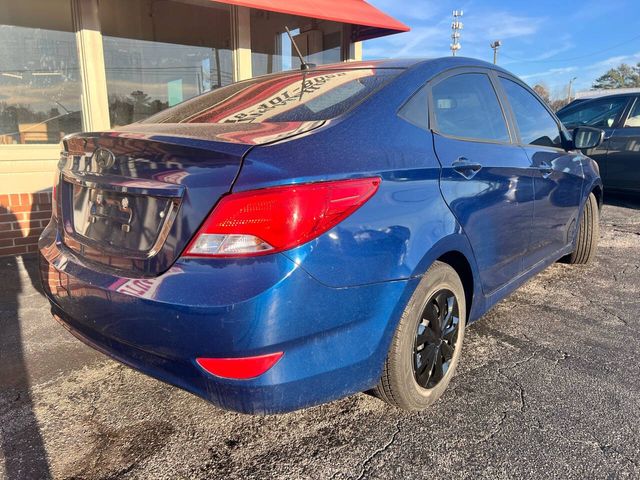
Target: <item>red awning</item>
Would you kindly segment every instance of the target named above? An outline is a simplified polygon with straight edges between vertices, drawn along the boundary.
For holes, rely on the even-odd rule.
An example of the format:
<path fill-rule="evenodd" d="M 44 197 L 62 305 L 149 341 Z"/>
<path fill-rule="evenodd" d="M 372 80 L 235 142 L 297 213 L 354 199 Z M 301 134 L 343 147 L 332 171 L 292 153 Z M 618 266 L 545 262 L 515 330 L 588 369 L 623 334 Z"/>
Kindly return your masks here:
<path fill-rule="evenodd" d="M 282 13 L 355 25 L 353 42 L 396 33 L 410 31 L 409 27 L 374 7 L 363 0 L 296 0 L 292 1 L 278 0 L 214 0 L 222 3 L 229 4 Z"/>

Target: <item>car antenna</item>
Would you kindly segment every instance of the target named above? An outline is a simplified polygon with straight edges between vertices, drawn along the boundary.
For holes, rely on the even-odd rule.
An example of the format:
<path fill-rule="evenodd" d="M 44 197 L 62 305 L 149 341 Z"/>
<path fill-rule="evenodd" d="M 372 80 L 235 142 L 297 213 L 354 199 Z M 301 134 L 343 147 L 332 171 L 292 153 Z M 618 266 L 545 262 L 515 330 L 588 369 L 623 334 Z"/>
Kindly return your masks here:
<path fill-rule="evenodd" d="M 300 70 L 308 70 L 317 66 L 315 64 L 306 62 L 291 34 L 289 29 L 286 25 L 285 28 L 286 32 L 292 44 L 301 63 Z"/>

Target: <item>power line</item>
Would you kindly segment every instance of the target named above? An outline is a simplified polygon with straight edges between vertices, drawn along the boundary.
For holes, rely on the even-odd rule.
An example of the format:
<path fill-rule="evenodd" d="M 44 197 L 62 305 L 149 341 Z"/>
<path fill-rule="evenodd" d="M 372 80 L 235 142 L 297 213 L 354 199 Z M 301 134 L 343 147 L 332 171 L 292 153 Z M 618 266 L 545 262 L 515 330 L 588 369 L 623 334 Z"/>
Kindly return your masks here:
<path fill-rule="evenodd" d="M 627 40 L 603 49 L 579 56 L 561 59 L 553 59 L 553 58 L 541 60 L 533 60 L 521 59 L 513 57 L 502 52 L 502 56 L 519 62 L 530 63 L 537 63 L 560 62 L 564 62 L 578 60 L 591 57 L 614 49 L 625 45 L 635 40 L 640 39 L 640 34 Z"/>

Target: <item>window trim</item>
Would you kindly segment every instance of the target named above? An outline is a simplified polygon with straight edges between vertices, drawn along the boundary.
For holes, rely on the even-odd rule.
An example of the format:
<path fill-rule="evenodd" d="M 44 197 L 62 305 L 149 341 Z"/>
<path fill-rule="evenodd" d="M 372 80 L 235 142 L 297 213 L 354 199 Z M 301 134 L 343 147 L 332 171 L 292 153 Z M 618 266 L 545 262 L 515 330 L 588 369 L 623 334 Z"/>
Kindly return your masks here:
<path fill-rule="evenodd" d="M 568 152 L 567 148 L 564 146 L 567 134 L 569 133 L 560 120 L 545 102 L 530 87 L 520 80 L 513 76 L 502 72 L 492 71 L 494 75 L 494 80 L 498 89 L 503 97 L 511 119 L 516 136 L 516 144 L 522 147 L 546 149 L 553 151 Z M 511 81 L 522 87 L 533 96 L 533 97 L 549 114 L 552 119 L 555 123 L 561 140 L 561 145 L 558 147 L 535 145 L 523 143 L 518 123 L 507 94 L 500 81 L 500 78 Z"/>
<path fill-rule="evenodd" d="M 432 133 L 443 137 L 461 141 L 487 144 L 502 145 L 514 145 L 516 138 L 502 98 L 500 92 L 496 90 L 495 84 L 492 80 L 491 75 L 492 70 L 479 67 L 458 67 L 443 72 L 436 76 L 428 82 L 427 86 L 428 90 L 428 124 Z M 450 78 L 466 74 L 481 74 L 486 76 L 496 96 L 507 131 L 509 137 L 509 141 L 504 141 L 455 136 L 441 132 L 438 128 L 434 109 L 433 92 L 433 87 Z"/>

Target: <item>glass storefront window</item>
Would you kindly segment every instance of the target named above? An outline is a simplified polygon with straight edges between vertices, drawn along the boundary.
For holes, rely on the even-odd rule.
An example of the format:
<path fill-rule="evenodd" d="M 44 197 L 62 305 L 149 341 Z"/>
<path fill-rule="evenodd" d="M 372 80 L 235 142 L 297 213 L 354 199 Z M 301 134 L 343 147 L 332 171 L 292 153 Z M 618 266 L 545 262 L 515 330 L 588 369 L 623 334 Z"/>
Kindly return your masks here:
<path fill-rule="evenodd" d="M 108 37 L 103 38 L 110 117 L 112 127 L 125 125 L 142 119 L 176 104 L 217 87 L 231 83 L 231 71 L 222 67 L 222 63 L 231 64 L 230 51 L 199 47 Z"/>
<path fill-rule="evenodd" d="M 72 32 L 8 25 L 0 25 L 0 144 L 56 144 L 67 134 L 82 130 L 81 100 L 81 83 L 77 55 L 75 36 Z"/>
<path fill-rule="evenodd" d="M 319 65 L 340 62 L 342 49 L 342 24 L 328 21 L 313 20 L 305 17 L 300 17 L 252 9 L 251 19 L 252 76 L 254 76 L 300 68 L 300 62 L 288 36 L 284 30 L 285 24 L 290 30 L 295 42 L 307 62 Z"/>
<path fill-rule="evenodd" d="M 164 109 L 205 92 L 232 82 L 232 56 L 230 46 L 229 13 L 226 6 L 210 7 L 172 2 L 160 2 L 152 4 L 151 15 L 137 12 L 147 12 L 145 2 L 127 0 L 126 6 L 121 0 L 100 3 L 100 13 L 103 30 L 103 42 L 110 117 L 112 128 L 141 120 Z M 118 17 L 118 9 L 131 11 L 135 21 Z M 218 27 L 216 31 L 212 31 L 211 25 Z M 189 28 L 176 28 L 177 24 Z"/>

